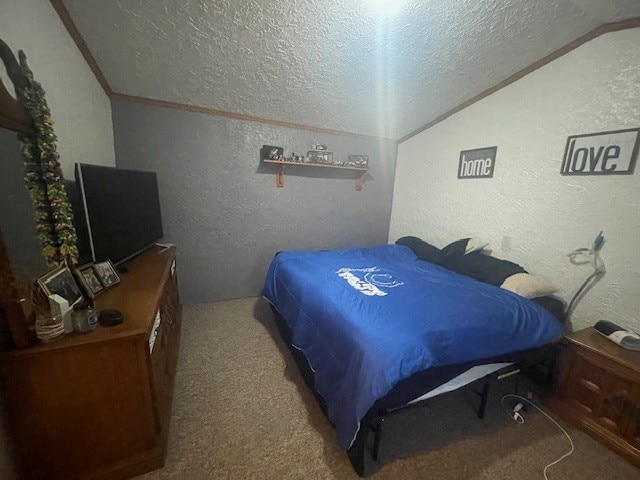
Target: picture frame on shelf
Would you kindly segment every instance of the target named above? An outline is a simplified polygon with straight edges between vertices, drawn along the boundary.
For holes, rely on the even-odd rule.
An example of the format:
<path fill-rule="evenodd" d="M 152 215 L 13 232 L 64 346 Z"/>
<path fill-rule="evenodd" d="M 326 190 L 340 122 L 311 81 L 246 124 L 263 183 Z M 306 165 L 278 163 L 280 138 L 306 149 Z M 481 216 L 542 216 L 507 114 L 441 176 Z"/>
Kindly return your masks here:
<path fill-rule="evenodd" d="M 76 268 L 74 272 L 84 290 L 91 299 L 95 298 L 96 295 L 103 291 L 105 287 L 100 280 L 96 272 L 92 263 L 90 263 Z"/>
<path fill-rule="evenodd" d="M 70 307 L 84 300 L 85 298 L 80 287 L 76 281 L 70 269 L 66 266 L 61 266 L 49 272 L 37 279 L 38 284 L 48 298 L 56 294 L 59 295 L 67 301 Z"/>
<path fill-rule="evenodd" d="M 120 282 L 120 278 L 114 266 L 110 260 L 105 260 L 105 261 L 94 263 L 93 268 L 97 277 L 105 288 L 108 288 L 113 286 Z"/>
<path fill-rule="evenodd" d="M 263 160 L 267 159 L 268 160 L 279 160 L 283 158 L 284 149 L 281 147 L 267 145 L 263 145 L 263 146 L 260 150 L 260 159 Z"/>

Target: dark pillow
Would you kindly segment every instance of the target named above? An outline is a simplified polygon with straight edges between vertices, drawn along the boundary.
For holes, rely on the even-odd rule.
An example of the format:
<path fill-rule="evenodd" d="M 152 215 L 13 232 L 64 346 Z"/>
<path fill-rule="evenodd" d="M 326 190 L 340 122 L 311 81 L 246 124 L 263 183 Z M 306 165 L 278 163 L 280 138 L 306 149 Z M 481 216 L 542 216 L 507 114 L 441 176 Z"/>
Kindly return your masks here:
<path fill-rule="evenodd" d="M 440 265 L 442 264 L 443 258 L 440 249 L 416 237 L 410 236 L 399 238 L 395 243 L 409 247 L 416 255 L 419 259 Z"/>
<path fill-rule="evenodd" d="M 464 238 L 451 243 L 443 248 L 441 251 L 442 255 L 445 260 L 445 264 L 448 259 L 456 257 L 463 256 L 465 253 L 468 242 L 470 238 Z"/>
<path fill-rule="evenodd" d="M 547 310 L 557 318 L 560 322 L 564 324 L 566 320 L 565 310 L 565 306 L 563 302 L 553 297 L 549 296 L 545 296 L 531 299 L 531 300 L 541 306 Z"/>
<path fill-rule="evenodd" d="M 478 252 L 474 252 L 466 255 L 452 257 L 448 258 L 444 266 L 453 271 L 499 287 L 506 278 L 517 273 L 529 273 L 524 269 L 515 263 L 493 257 Z"/>

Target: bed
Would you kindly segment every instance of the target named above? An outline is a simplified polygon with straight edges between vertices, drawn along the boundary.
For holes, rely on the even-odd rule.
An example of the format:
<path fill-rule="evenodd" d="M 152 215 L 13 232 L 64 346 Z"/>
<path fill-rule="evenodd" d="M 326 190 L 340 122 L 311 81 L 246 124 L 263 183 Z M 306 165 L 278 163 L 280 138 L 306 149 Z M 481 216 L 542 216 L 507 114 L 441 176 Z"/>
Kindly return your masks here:
<path fill-rule="evenodd" d="M 336 431 L 339 447 L 348 452 L 351 463 L 359 476 L 364 474 L 364 451 L 369 429 L 375 432 L 373 455 L 377 457 L 381 424 L 386 415 L 420 404 L 437 395 L 483 381 L 479 413 L 482 417 L 491 379 L 509 375 L 527 364 L 539 362 L 562 333 L 563 326 L 547 309 L 514 293 L 454 272 L 444 267 L 419 259 L 412 249 L 403 245 L 382 245 L 377 247 L 318 252 L 288 251 L 277 254 L 269 267 L 263 293 L 275 312 L 283 338 L 293 347 L 298 365 Z"/>

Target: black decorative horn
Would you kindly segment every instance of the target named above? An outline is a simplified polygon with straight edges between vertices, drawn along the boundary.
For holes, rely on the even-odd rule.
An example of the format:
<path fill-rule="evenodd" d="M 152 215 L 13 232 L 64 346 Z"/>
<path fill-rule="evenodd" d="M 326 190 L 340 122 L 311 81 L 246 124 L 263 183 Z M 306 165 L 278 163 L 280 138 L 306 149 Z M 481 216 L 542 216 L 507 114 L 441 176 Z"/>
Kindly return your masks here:
<path fill-rule="evenodd" d="M 28 84 L 27 78 L 22 68 L 18 62 L 15 56 L 9 47 L 4 41 L 0 39 L 0 56 L 5 66 L 8 75 L 14 85 L 16 92 L 24 90 Z M 22 62 L 24 55 L 20 50 L 19 54 Z M 23 63 L 26 65 L 26 56 Z"/>

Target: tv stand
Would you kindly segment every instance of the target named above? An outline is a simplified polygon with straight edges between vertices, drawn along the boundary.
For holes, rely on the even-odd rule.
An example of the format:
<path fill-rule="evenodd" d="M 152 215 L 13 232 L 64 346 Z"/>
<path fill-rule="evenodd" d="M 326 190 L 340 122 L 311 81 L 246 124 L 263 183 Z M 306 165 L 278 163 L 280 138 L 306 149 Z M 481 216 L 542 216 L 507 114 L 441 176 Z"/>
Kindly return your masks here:
<path fill-rule="evenodd" d="M 0 372 L 5 392 L 10 420 L 26 479 L 93 479 L 110 480 L 130 478 L 164 465 L 181 328 L 181 315 L 175 267 L 175 247 L 168 249 L 154 247 L 127 263 L 129 273 L 116 285 L 95 298 L 95 310 L 116 309 L 123 313 L 125 323 L 107 328 L 99 327 L 91 333 L 68 335 L 53 342 L 2 353 L 0 360 Z"/>

